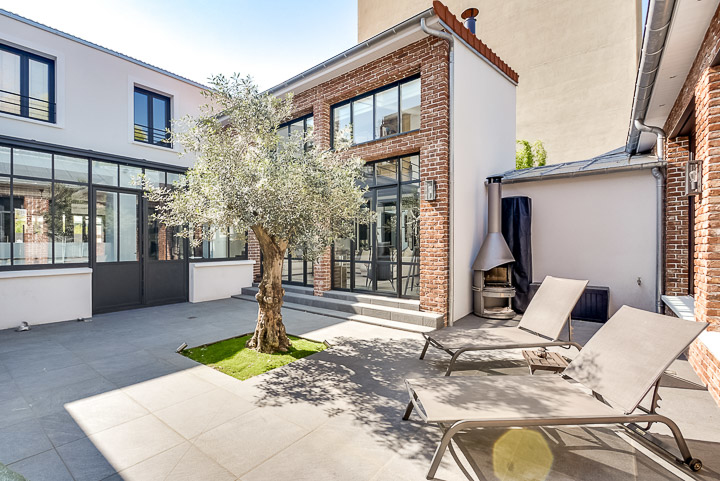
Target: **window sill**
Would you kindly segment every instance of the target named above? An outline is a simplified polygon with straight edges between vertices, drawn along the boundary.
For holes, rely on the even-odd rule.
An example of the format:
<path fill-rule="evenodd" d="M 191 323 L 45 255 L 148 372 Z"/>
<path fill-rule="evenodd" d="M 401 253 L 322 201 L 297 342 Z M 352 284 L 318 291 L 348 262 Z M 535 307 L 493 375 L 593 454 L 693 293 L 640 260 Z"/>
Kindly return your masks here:
<path fill-rule="evenodd" d="M 92 269 L 87 267 L 81 268 L 54 268 L 30 270 L 4 271 L 0 273 L 0 279 L 24 278 L 33 277 L 65 276 L 72 275 L 87 275 L 92 274 Z"/>
<path fill-rule="evenodd" d="M 59 129 L 63 129 L 65 127 L 57 122 L 52 122 L 44 121 L 12 114 L 0 112 L 0 118 L 16 120 L 26 122 L 31 124 Z"/>
<path fill-rule="evenodd" d="M 132 140 L 129 143 L 137 146 L 150 148 L 167 152 L 178 153 L 179 151 L 175 149 L 175 146 L 165 147 L 143 142 Z"/>

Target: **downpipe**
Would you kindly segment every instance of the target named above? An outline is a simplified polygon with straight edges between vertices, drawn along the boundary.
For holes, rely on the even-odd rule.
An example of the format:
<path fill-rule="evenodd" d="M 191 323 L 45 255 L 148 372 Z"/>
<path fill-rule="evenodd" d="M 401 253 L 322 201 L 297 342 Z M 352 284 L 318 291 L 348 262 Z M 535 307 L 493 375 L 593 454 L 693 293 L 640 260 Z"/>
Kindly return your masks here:
<path fill-rule="evenodd" d="M 656 240 L 657 244 L 656 249 L 656 292 L 655 297 L 657 313 L 663 313 L 663 304 L 662 297 L 664 289 L 664 254 L 665 240 L 664 217 L 664 176 L 661 168 L 655 166 L 652 170 L 652 174 L 656 181 Z"/>
<path fill-rule="evenodd" d="M 656 135 L 656 154 L 659 161 L 663 161 L 665 156 L 664 155 L 664 150 L 666 137 L 666 133 L 662 128 L 653 126 L 644 125 L 644 121 L 635 118 L 634 123 L 635 128 L 642 132 L 652 133 L 652 134 Z"/>

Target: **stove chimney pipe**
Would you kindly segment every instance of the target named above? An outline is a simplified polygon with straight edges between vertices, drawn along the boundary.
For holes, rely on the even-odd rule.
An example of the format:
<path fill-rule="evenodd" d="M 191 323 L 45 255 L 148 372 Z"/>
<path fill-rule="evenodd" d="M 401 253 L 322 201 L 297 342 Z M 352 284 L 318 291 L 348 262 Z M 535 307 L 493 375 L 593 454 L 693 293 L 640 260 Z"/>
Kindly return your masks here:
<path fill-rule="evenodd" d="M 475 17 L 479 14 L 479 10 L 476 8 L 469 8 L 462 12 L 461 16 L 464 20 L 465 27 L 469 29 L 472 34 L 476 34 L 476 19 Z"/>
<path fill-rule="evenodd" d="M 502 177 L 489 177 L 487 186 L 488 198 L 488 233 L 473 264 L 473 270 L 488 271 L 493 268 L 508 263 L 514 262 L 514 258 L 501 232 L 502 224 L 501 212 L 502 206 L 502 196 L 501 187 Z"/>

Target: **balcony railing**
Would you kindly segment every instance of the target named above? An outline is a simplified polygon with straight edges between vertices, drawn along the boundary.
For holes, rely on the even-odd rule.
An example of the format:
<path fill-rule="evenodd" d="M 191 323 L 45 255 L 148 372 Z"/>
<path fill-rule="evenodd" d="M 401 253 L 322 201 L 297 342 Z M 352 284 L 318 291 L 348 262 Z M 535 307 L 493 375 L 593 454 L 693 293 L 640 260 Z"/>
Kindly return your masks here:
<path fill-rule="evenodd" d="M 0 112 L 38 120 L 40 120 L 54 123 L 56 116 L 56 104 L 47 100 L 38 98 L 0 89 Z"/>
<path fill-rule="evenodd" d="M 143 142 L 161 146 L 171 148 L 170 137 L 170 133 L 163 129 L 151 129 L 147 126 L 135 123 L 134 126 L 134 141 Z"/>

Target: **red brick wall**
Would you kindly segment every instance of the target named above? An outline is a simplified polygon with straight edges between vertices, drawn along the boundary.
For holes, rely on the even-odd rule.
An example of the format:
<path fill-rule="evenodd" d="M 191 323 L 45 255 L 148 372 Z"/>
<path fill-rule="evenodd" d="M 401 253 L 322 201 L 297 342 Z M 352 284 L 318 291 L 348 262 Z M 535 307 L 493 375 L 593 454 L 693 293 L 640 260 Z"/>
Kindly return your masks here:
<path fill-rule="evenodd" d="M 666 150 L 667 169 L 666 174 L 666 203 L 665 210 L 666 214 L 665 259 L 665 295 L 680 296 L 689 294 L 688 285 L 689 273 L 688 268 L 689 260 L 688 256 L 689 242 L 689 222 L 688 199 L 685 195 L 685 164 L 688 160 L 689 150 L 689 137 L 679 137 L 668 140 Z"/>
<path fill-rule="evenodd" d="M 671 133 L 678 130 L 686 112 L 694 108 L 695 132 L 695 157 L 702 161 L 702 191 L 695 199 L 695 230 L 694 269 L 695 313 L 696 320 L 711 323 L 709 330 L 720 331 L 720 67 L 712 67 L 720 49 L 720 7 L 716 11 L 687 77 L 664 126 L 666 132 Z M 711 353 L 701 341 L 695 341 L 689 352 L 689 361 L 709 390 L 715 400 L 720 404 L 720 360 Z M 668 183 L 677 179 L 677 164 L 690 146 L 682 143 L 688 139 L 673 139 L 668 144 Z M 676 206 L 681 210 L 681 200 L 672 192 L 668 190 L 667 207 Z M 668 248 L 681 249 L 680 243 L 668 238 Z M 674 274 L 668 269 L 668 275 L 680 275 L 681 270 Z M 668 280 L 668 293 L 674 287 Z M 681 222 L 675 225 L 681 229 Z"/>
<path fill-rule="evenodd" d="M 296 95 L 294 117 L 310 113 L 314 114 L 315 144 L 322 148 L 330 148 L 330 106 L 336 103 L 407 77 L 421 73 L 421 130 L 352 147 L 349 153 L 370 161 L 411 153 L 420 153 L 421 180 L 435 179 L 437 186 L 437 200 L 431 202 L 421 201 L 420 226 L 420 297 L 421 309 L 447 314 L 448 304 L 449 260 L 449 44 L 444 40 L 428 37 L 398 50 L 388 55 Z M 331 288 L 329 251 L 315 264 L 314 289 L 317 296 Z"/>

